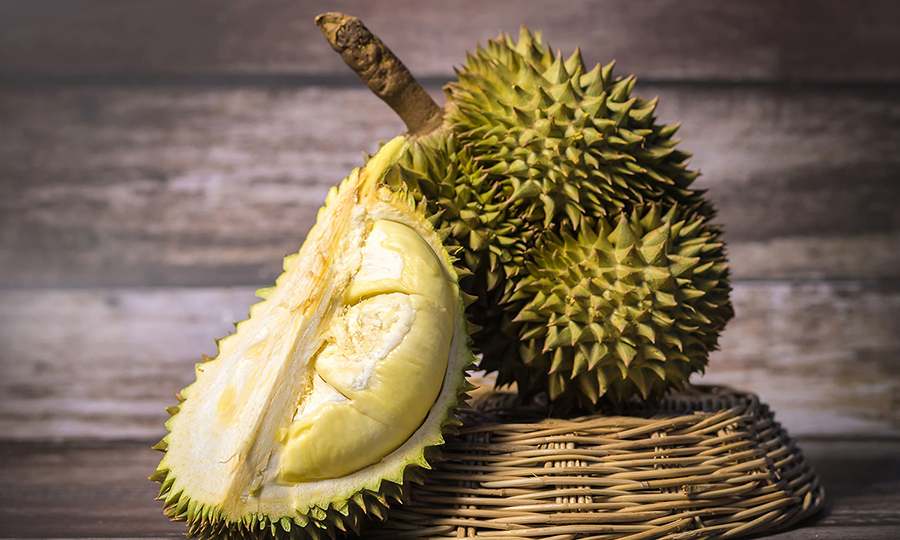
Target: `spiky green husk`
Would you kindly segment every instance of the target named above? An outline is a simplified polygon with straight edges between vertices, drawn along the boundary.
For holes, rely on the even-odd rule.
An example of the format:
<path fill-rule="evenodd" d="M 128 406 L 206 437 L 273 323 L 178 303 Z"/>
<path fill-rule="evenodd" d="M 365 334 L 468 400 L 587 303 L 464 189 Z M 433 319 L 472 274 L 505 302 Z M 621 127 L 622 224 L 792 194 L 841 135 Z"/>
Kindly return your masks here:
<path fill-rule="evenodd" d="M 185 521 L 188 528 L 187 536 L 203 539 L 216 540 L 308 540 L 331 539 L 344 532 L 360 533 L 365 521 L 371 518 L 385 520 L 391 502 L 401 503 L 406 501 L 410 483 L 423 484 L 422 470 L 431 468 L 430 463 L 441 460 L 439 446 L 432 446 L 424 449 L 421 459 L 411 463 L 404 469 L 401 479 L 384 479 L 373 489 L 360 490 L 348 500 L 343 500 L 278 517 L 255 513 L 248 514 L 243 520 L 235 521 L 226 518 L 220 510 L 210 506 L 197 503 L 181 490 L 175 493 L 172 489 L 175 479 L 168 469 L 159 468 L 148 479 L 162 484 L 158 499 L 164 502 L 164 514 L 174 521 Z M 453 436 L 460 424 L 454 413 L 448 416 L 442 427 L 443 436 Z M 165 452 L 165 439 L 153 448 Z M 461 405 L 468 399 L 468 395 L 462 392 L 459 399 Z M 468 385 L 464 391 L 474 389 Z"/>
<path fill-rule="evenodd" d="M 702 220 L 713 244 L 717 241 L 718 229 L 706 222 L 715 213 L 700 191 L 689 188 L 697 174 L 689 170 L 685 162 L 689 155 L 676 149 L 673 136 L 678 127 L 657 124 L 654 117 L 656 102 L 630 96 L 636 79 L 612 77 L 613 64 L 586 71 L 579 50 L 566 60 L 552 53 L 539 36 L 522 29 L 518 43 L 506 34 L 468 57 L 464 68 L 458 72 L 459 82 L 448 85 L 445 125 L 433 133 L 411 140 L 411 150 L 387 177 L 389 184 L 409 186 L 414 195 L 427 201 L 429 212 L 439 215 L 438 226 L 450 232 L 449 243 L 462 247 L 464 261 L 471 275 L 462 281 L 465 291 L 479 298 L 469 311 L 470 319 L 484 329 L 473 336 L 476 347 L 484 353 L 482 367 L 499 372 L 498 383 L 517 382 L 526 394 L 550 388 L 553 395 L 573 394 L 596 403 L 598 393 L 562 384 L 558 371 L 542 383 L 533 358 L 523 357 L 516 322 L 524 283 L 530 283 L 546 260 L 541 247 L 553 244 L 553 238 L 574 237 L 583 229 L 597 229 L 604 220 L 611 222 L 641 206 L 655 202 L 663 213 L 677 205 L 686 220 Z M 718 322 L 705 330 L 714 337 L 732 314 L 727 299 L 727 285 L 723 285 L 725 299 L 714 307 L 699 306 L 699 315 Z M 646 384 L 617 384 L 610 398 L 625 399 Z M 650 386 L 652 396 L 684 378 Z M 702 369 L 706 359 L 697 353 L 689 365 L 694 370 Z M 715 339 L 710 337 L 708 350 L 715 347 Z M 711 255 L 701 255 L 704 264 Z"/>
<path fill-rule="evenodd" d="M 440 448 L 446 437 L 456 435 L 461 422 L 457 417 L 458 409 L 467 407 L 470 391 L 476 388 L 465 379 L 464 373 L 460 373 L 455 399 L 446 410 L 440 425 L 440 436 L 430 445 L 423 447 L 393 476 L 376 480 L 347 499 L 336 500 L 306 509 L 300 508 L 281 516 L 271 516 L 260 513 L 250 513 L 238 521 L 230 519 L 220 510 L 213 506 L 197 503 L 182 489 L 174 489 L 176 477 L 167 467 L 160 465 L 148 479 L 162 484 L 157 499 L 164 502 L 164 514 L 174 521 L 186 521 L 188 536 L 207 540 L 318 540 L 332 539 L 344 532 L 360 533 L 368 519 L 384 520 L 392 503 L 402 503 L 407 500 L 410 483 L 423 484 L 423 471 L 431 468 L 431 464 L 442 459 Z M 167 448 L 168 435 L 152 448 L 164 453 Z M 180 404 L 184 402 L 190 386 L 176 394 Z M 173 417 L 179 413 L 179 405 L 165 409 Z M 270 289 L 261 289 L 258 293 L 264 300 Z M 214 361 L 215 357 L 204 357 L 204 362 Z M 476 361 L 473 355 L 468 363 Z"/>
<path fill-rule="evenodd" d="M 273 540 L 333 538 L 341 532 L 352 531 L 358 533 L 368 517 L 384 519 L 391 502 L 404 501 L 410 482 L 422 483 L 421 472 L 440 457 L 440 448 L 446 436 L 454 436 L 460 423 L 456 415 L 458 409 L 465 407 L 469 391 L 475 388 L 465 379 L 465 370 L 476 360 L 467 346 L 469 341 L 464 311 L 471 298 L 461 293 L 458 313 L 452 329 L 435 329 L 454 332 L 451 356 L 440 394 L 427 418 L 411 439 L 416 438 L 415 444 L 402 446 L 368 469 L 383 471 L 382 475 L 371 474 L 356 488 L 345 496 L 306 501 L 311 506 L 285 509 L 276 513 L 249 512 L 236 518 L 215 505 L 200 502 L 190 494 L 191 486 L 178 478 L 178 460 L 172 465 L 168 460 L 174 432 L 170 433 L 153 448 L 167 454 L 149 479 L 161 483 L 158 499 L 164 502 L 164 514 L 174 520 L 187 522 L 189 536 L 212 540 L 269 538 Z M 284 273 L 273 287 L 259 290 L 257 294 L 263 301 L 251 307 L 250 318 L 264 311 L 263 306 L 275 295 L 274 291 L 288 283 L 287 276 L 310 258 L 319 240 L 331 241 L 341 228 L 340 216 L 352 215 L 352 207 L 363 199 L 376 199 L 381 206 L 395 208 L 395 215 L 411 216 L 407 220 L 417 223 L 439 255 L 449 275 L 455 276 L 455 260 L 448 251 L 439 249 L 444 235 L 433 227 L 422 205 L 405 189 L 391 190 L 378 184 L 382 178 L 380 174 L 371 182 L 359 180 L 363 173 L 354 172 L 349 178 L 329 192 L 326 204 L 320 211 L 317 223 L 300 252 L 285 258 Z M 185 405 L 196 399 L 196 382 L 176 394 L 179 404 L 166 409 L 171 417 L 166 427 L 170 429 Z M 235 339 L 249 328 L 248 320 L 236 324 L 236 333 L 216 342 L 221 354 L 225 341 Z M 198 375 L 206 364 L 218 361 L 219 354 L 197 365 Z M 303 268 L 316 279 L 324 268 Z M 182 430 L 179 435 L 183 439 L 192 435 Z M 391 142 L 395 151 L 399 144 Z"/>
<path fill-rule="evenodd" d="M 419 468 L 430 468 L 429 463 L 440 459 L 440 451 L 435 447 L 429 447 L 421 462 L 405 469 L 399 482 L 383 480 L 375 490 L 360 490 L 350 500 L 341 501 L 274 518 L 263 514 L 251 513 L 240 521 L 229 520 L 216 508 L 196 503 L 183 491 L 173 492 L 172 488 L 175 479 L 167 468 L 157 469 L 149 479 L 162 484 L 158 500 L 164 501 L 164 514 L 174 521 L 187 521 L 188 536 L 205 539 L 224 540 L 251 540 L 260 539 L 283 540 L 328 539 L 333 538 L 340 532 L 351 531 L 359 535 L 364 520 L 367 516 L 379 519 L 384 519 L 391 500 L 401 502 L 406 500 L 409 482 L 423 483 Z M 459 424 L 453 416 L 445 425 L 445 434 L 454 434 Z M 154 449 L 165 450 L 164 440 Z"/>
<path fill-rule="evenodd" d="M 536 380 L 549 391 L 552 400 L 569 394 L 582 398 L 587 408 L 605 394 L 620 400 L 639 392 L 645 399 L 662 394 L 668 386 L 680 386 L 692 372 L 703 370 L 709 351 L 716 347 L 718 331 L 732 314 L 728 305 L 727 269 L 721 243 L 703 219 L 686 217 L 679 206 L 673 206 L 662 216 L 655 204 L 620 215 L 618 221 L 600 219 L 595 227 L 583 225 L 578 235 L 545 235 L 526 277 L 519 281 L 509 308 L 517 313 L 505 331 L 523 338 L 518 350 L 524 362 L 515 378 L 524 381 Z"/>

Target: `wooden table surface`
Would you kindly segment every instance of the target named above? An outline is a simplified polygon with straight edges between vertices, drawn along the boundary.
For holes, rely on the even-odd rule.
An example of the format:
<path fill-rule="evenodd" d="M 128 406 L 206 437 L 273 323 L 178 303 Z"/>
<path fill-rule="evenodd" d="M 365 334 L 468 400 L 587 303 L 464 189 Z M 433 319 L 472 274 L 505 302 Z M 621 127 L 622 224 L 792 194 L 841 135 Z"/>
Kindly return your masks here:
<path fill-rule="evenodd" d="M 165 519 L 148 476 L 159 456 L 147 448 L 161 436 L 173 393 L 191 382 L 194 364 L 246 314 L 256 288 L 269 286 L 280 272 L 282 255 L 297 251 L 329 189 L 383 142 L 404 131 L 402 122 L 369 92 L 323 39 L 312 18 L 323 11 L 344 10 L 365 20 L 442 104 L 442 88 L 475 45 L 526 24 L 567 55 L 579 45 L 588 64 L 617 60 L 616 75 L 637 75 L 636 96 L 660 99 L 657 117 L 666 124 L 681 123 L 679 148 L 692 153 L 691 169 L 703 171 L 695 186 L 709 191 L 727 242 L 736 312 L 701 382 L 725 384 L 758 394 L 801 445 L 823 478 L 828 509 L 799 528 L 772 536 L 783 539 L 900 539 L 900 183 L 900 4 L 894 0 L 824 1 L 621 0 L 454 2 L 291 0 L 0 0 L 0 537 L 179 537 L 186 529 Z"/>
<path fill-rule="evenodd" d="M 158 485 L 145 479 L 153 470 L 160 454 L 149 449 L 149 444 L 130 442 L 95 442 L 61 444 L 9 443 L 0 444 L 0 538 L 69 538 L 114 537 L 120 538 L 179 537 L 186 531 L 183 524 L 170 522 L 161 512 L 161 503 L 154 500 Z M 900 536 L 900 440 L 810 440 L 799 440 L 800 447 L 819 474 L 826 490 L 826 509 L 794 529 L 767 536 L 772 539 L 897 540 Z"/>
<path fill-rule="evenodd" d="M 691 168 L 702 172 L 695 187 L 707 189 L 725 233 L 736 311 L 710 361 L 705 381 L 756 392 L 795 435 L 900 437 L 900 161 L 900 2 L 881 0 L 846 2 L 755 0 L 736 3 L 713 0 L 587 0 L 550 6 L 543 0 L 416 2 L 397 0 L 360 3 L 241 0 L 0 0 L 0 439 L 151 439 L 158 434 L 173 392 L 190 383 L 193 364 L 248 311 L 255 289 L 273 284 L 285 254 L 297 252 L 329 188 L 363 163 L 362 154 L 403 131 L 403 123 L 363 85 L 325 41 L 312 19 L 323 11 L 343 9 L 363 19 L 405 62 L 442 104 L 442 88 L 475 45 L 526 24 L 567 56 L 579 45 L 588 64 L 616 60 L 616 75 L 636 74 L 635 96 L 659 98 L 658 119 L 681 127 L 679 148 L 692 153 Z"/>

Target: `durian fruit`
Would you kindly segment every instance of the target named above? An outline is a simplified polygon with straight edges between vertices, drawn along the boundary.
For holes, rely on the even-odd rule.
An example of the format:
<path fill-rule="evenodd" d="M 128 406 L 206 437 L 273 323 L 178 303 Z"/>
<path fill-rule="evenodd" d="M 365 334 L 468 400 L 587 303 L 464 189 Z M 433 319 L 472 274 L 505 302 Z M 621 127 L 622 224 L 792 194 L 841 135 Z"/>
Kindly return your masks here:
<path fill-rule="evenodd" d="M 600 398 L 623 401 L 636 394 L 648 398 L 659 397 L 667 388 L 680 386 L 691 372 L 702 370 L 722 328 L 732 315 L 724 252 L 718 227 L 709 223 L 715 212 L 701 191 L 690 188 L 697 174 L 686 167 L 689 154 L 676 149 L 675 126 L 660 125 L 653 116 L 658 102 L 631 96 L 635 77 L 613 77 L 613 63 L 587 70 L 578 49 L 567 60 L 552 51 L 539 35 L 522 28 L 517 42 L 506 34 L 477 50 L 457 72 L 459 80 L 445 87 L 447 103 L 439 109 L 396 59 L 356 18 L 329 13 L 316 20 L 335 50 L 407 122 L 410 149 L 386 175 L 388 185 L 407 188 L 448 233 L 447 244 L 461 247 L 461 261 L 470 274 L 460 282 L 464 290 L 477 298 L 468 315 L 482 330 L 472 336 L 483 357 L 480 367 L 498 371 L 498 384 L 515 382 L 525 395 L 546 391 L 558 406 L 592 409 Z M 615 246 L 614 253 L 639 253 L 646 233 L 666 247 L 648 260 L 628 255 L 625 262 L 613 262 L 604 247 Z M 620 223 L 650 222 L 667 217 L 666 227 L 618 233 Z M 568 284 L 584 279 L 585 270 L 572 263 L 577 254 L 592 269 L 591 288 L 572 289 Z M 601 298 L 622 295 L 611 308 Z M 595 236 L 600 238 L 598 245 L 577 245 Z M 677 305 L 665 306 L 673 294 Z M 657 273 L 668 267 L 666 280 Z"/>
<path fill-rule="evenodd" d="M 680 206 L 673 206 L 662 216 L 658 205 L 637 206 L 629 213 L 620 214 L 617 223 L 599 219 L 594 227 L 583 223 L 577 235 L 547 233 L 511 300 L 517 308 L 516 319 L 522 341 L 519 352 L 531 370 L 550 375 L 547 380 L 551 395 L 561 395 L 568 384 L 576 384 L 579 392 L 595 403 L 602 394 L 621 400 L 638 392 L 644 399 L 664 393 L 667 381 L 685 381 L 692 372 L 704 369 L 709 350 L 715 346 L 715 330 L 724 323 L 709 318 L 706 314 L 717 315 L 710 307 L 710 299 L 721 302 L 724 291 L 718 289 L 725 264 L 714 257 L 701 264 L 701 260 L 722 247 L 713 234 L 702 227 L 702 221 L 683 218 Z"/>
<path fill-rule="evenodd" d="M 213 539 L 260 537 L 281 539 L 330 537 L 342 530 L 358 530 L 363 514 L 382 516 L 391 499 L 402 499 L 404 486 L 437 456 L 444 434 L 458 426 L 454 413 L 469 388 L 464 372 L 475 359 L 469 349 L 464 303 L 452 262 L 437 233 L 408 194 L 381 186 L 384 174 L 408 148 L 404 138 L 397 138 L 331 192 L 300 252 L 285 259 L 284 272 L 273 287 L 258 292 L 263 301 L 251 307 L 249 319 L 236 325 L 235 333 L 218 342 L 218 355 L 196 366 L 196 381 L 180 393 L 181 404 L 170 409 L 169 433 L 156 448 L 166 453 L 151 479 L 162 483 L 160 494 L 168 517 L 188 522 L 189 535 Z"/>

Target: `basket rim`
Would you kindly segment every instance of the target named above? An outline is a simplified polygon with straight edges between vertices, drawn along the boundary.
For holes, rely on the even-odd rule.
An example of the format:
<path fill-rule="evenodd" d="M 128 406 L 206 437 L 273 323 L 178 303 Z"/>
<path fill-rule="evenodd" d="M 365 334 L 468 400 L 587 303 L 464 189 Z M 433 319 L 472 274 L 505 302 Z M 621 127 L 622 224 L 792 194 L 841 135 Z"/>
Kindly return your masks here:
<path fill-rule="evenodd" d="M 511 392 L 491 392 L 474 404 L 456 436 L 448 438 L 442 451 L 446 460 L 436 463 L 421 486 L 410 486 L 410 502 L 389 512 L 391 519 L 372 530 L 374 538 L 522 538 L 550 540 L 736 537 L 784 529 L 817 512 L 824 504 L 824 489 L 797 446 L 755 394 L 717 385 L 696 385 L 666 396 L 656 404 L 638 404 L 631 409 L 638 415 L 609 415 L 602 413 L 571 418 L 548 417 L 535 421 L 510 421 L 510 415 L 527 416 L 538 409 L 509 408 Z M 499 417 L 497 422 L 483 422 L 491 412 Z"/>

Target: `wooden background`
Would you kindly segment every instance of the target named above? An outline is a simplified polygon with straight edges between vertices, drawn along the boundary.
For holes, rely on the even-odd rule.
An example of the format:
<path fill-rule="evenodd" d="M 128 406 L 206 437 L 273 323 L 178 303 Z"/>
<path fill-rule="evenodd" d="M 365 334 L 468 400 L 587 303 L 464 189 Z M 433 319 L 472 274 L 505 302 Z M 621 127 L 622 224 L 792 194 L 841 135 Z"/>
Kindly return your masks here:
<path fill-rule="evenodd" d="M 474 45 L 525 23 L 567 54 L 580 44 L 588 63 L 618 60 L 618 75 L 637 74 L 637 95 L 660 98 L 659 115 L 664 122 L 682 122 L 682 144 L 719 210 L 734 276 L 736 314 L 703 379 L 759 393 L 807 452 L 829 491 L 830 511 L 815 525 L 778 538 L 898 538 L 900 532 L 900 26 L 897 1 L 659 0 L 453 2 L 248 0 L 0 0 L 0 536 L 180 536 L 184 526 L 167 523 L 146 479 L 159 456 L 146 448 L 164 434 L 165 408 L 193 377 L 193 365 L 246 314 L 256 288 L 273 283 L 283 255 L 298 250 L 328 189 L 404 126 L 344 65 L 313 24 L 314 15 L 331 9 L 356 14 L 386 41 L 436 97 Z"/>
<path fill-rule="evenodd" d="M 659 115 L 664 122 L 683 122 L 681 148 L 690 151 L 727 234 L 737 312 L 704 379 L 758 392 L 794 435 L 900 437 L 900 11 L 892 1 L 571 1 L 549 7 L 545 1 L 367 2 L 120 0 L 0 0 L 0 438 L 11 440 L 151 440 L 163 435 L 164 407 L 173 403 L 172 393 L 192 380 L 192 365 L 247 312 L 255 288 L 270 284 L 279 272 L 281 257 L 298 249 L 328 188 L 362 162 L 362 154 L 404 130 L 401 122 L 351 74 L 312 23 L 316 13 L 341 9 L 359 16 L 394 49 L 435 96 L 474 45 L 525 23 L 567 54 L 580 44 L 588 63 L 618 59 L 618 75 L 637 74 L 637 95 L 660 98 Z"/>

